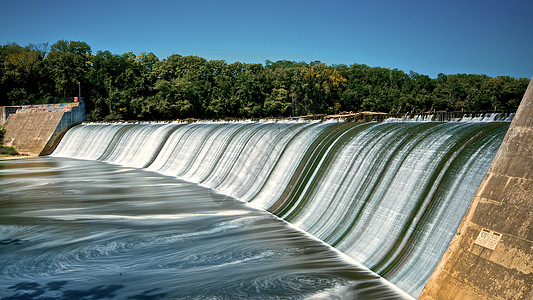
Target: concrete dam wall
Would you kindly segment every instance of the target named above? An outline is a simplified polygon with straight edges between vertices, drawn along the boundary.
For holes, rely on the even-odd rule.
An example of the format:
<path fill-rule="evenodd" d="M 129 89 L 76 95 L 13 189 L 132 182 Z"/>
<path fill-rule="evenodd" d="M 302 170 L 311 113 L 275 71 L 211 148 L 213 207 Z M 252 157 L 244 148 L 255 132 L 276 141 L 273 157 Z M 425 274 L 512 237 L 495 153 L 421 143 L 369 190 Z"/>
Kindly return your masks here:
<path fill-rule="evenodd" d="M 9 114 L 4 125 L 6 132 L 4 139 L 4 146 L 13 146 L 20 153 L 36 156 L 49 154 L 55 147 L 64 133 L 71 127 L 84 121 L 85 119 L 85 108 L 84 103 L 64 103 L 58 104 L 23 106 L 16 110 L 16 113 Z"/>
<path fill-rule="evenodd" d="M 418 299 L 533 299 L 533 79 L 529 85 L 518 110 L 492 163 L 474 197 L 446 252 Z M 4 145 L 13 146 L 20 152 L 35 155 L 45 155 L 52 151 L 64 132 L 72 126 L 84 120 L 84 106 L 70 111 L 46 111 L 42 108 L 30 108 L 30 111 L 18 111 L 7 118 Z"/>
<path fill-rule="evenodd" d="M 497 153 L 457 231 L 456 235 L 451 242 L 447 251 L 418 299 L 533 299 L 533 79 L 529 85 L 516 114 Z"/>

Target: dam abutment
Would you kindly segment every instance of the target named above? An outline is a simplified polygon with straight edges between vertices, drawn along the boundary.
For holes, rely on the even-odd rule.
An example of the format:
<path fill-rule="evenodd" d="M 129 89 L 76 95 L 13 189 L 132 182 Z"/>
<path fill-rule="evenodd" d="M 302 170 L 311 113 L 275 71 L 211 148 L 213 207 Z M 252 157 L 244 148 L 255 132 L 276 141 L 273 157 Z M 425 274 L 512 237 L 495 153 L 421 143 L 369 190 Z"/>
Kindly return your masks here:
<path fill-rule="evenodd" d="M 74 102 L 76 103 L 69 103 L 38 105 L 21 106 L 12 111 L 7 117 L 4 126 L 6 130 L 4 141 L 4 146 L 13 146 L 18 152 L 34 156 L 50 154 L 58 144 L 61 138 L 69 128 L 81 123 L 85 120 L 85 107 L 84 103 Z"/>
<path fill-rule="evenodd" d="M 458 299 L 533 299 L 533 119 L 533 79 L 532 79 L 515 116 L 494 159 L 487 172 L 448 249 L 419 298 L 427 300 Z"/>

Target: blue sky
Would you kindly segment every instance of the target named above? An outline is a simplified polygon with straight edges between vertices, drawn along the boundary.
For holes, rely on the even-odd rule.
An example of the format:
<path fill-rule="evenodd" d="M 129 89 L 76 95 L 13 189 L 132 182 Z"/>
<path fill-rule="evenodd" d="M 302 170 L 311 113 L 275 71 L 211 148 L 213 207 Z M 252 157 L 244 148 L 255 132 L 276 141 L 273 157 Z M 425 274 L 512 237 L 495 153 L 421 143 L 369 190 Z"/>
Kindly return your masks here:
<path fill-rule="evenodd" d="M 439 73 L 451 74 L 468 73 L 532 78 L 533 74 L 533 0 L 460 0 L 433 1 L 429 0 L 342 1 L 338 0 L 319 1 L 311 0 L 260 1 L 248 0 L 219 1 L 199 0 L 184 1 L 136 0 L 122 1 L 105 0 L 71 1 L 0 0 L 0 45 L 13 42 L 23 46 L 46 42 L 52 44 L 61 39 L 83 41 L 89 44 L 95 54 L 101 50 L 108 50 L 115 54 L 153 52 L 162 60 L 172 54 L 195 55 L 210 59 L 221 59 L 231 63 L 235 61 L 263 63 L 267 60 L 320 61 L 330 64 L 363 64 L 416 72 L 434 77 Z"/>

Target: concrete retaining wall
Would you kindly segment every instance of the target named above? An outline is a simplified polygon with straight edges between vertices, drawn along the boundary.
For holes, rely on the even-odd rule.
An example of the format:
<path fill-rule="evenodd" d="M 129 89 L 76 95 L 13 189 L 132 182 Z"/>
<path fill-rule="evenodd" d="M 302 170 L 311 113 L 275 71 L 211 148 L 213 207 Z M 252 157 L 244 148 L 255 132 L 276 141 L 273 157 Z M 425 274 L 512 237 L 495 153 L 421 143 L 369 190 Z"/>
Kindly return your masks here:
<path fill-rule="evenodd" d="M 533 78 L 506 135 L 454 238 L 434 273 L 418 299 L 533 299 Z"/>
<path fill-rule="evenodd" d="M 54 110 L 37 108 L 33 107 L 31 112 L 26 109 L 26 111 L 14 113 L 9 115 L 5 124 L 6 132 L 4 139 L 4 146 L 13 146 L 18 152 L 35 156 L 40 155 L 46 155 L 50 153 L 54 150 L 63 134 L 71 127 L 84 121 L 85 119 L 85 108 L 83 102 L 67 110 Z"/>

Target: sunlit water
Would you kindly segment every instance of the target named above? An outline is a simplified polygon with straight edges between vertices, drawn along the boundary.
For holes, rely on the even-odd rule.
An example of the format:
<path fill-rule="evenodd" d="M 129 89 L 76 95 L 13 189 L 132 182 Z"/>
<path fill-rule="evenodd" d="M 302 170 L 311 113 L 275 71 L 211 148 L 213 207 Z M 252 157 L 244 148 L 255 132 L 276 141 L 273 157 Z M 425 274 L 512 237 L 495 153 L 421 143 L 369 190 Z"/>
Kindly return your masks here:
<path fill-rule="evenodd" d="M 390 299 L 407 297 L 375 274 L 347 259 L 327 245 L 305 234 L 270 214 L 196 184 L 144 170 L 107 164 L 103 162 L 52 157 L 0 160 L 0 298 L 7 299 L 293 299 L 317 298 L 362 299 Z"/>

